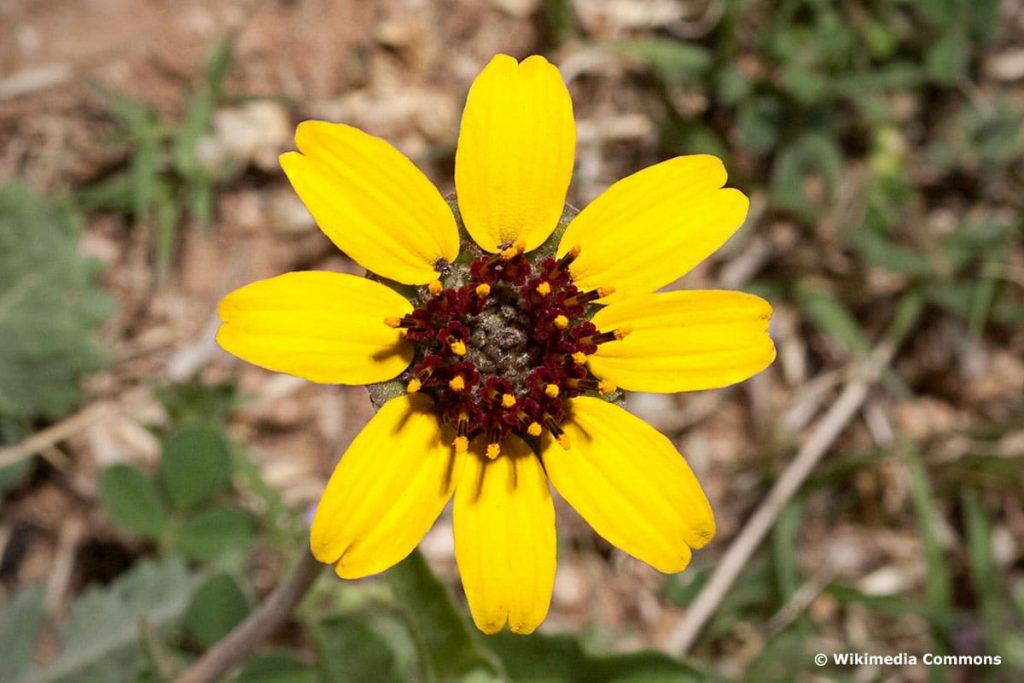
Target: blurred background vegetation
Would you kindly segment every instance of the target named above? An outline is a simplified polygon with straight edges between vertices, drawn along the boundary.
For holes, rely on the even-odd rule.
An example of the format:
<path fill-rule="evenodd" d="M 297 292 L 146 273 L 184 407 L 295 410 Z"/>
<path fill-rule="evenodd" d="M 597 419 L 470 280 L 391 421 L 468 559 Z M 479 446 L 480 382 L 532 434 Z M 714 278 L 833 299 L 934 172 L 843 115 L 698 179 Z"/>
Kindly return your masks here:
<path fill-rule="evenodd" d="M 467 627 L 445 518 L 408 562 L 378 578 L 342 583 L 324 574 L 283 631 L 257 649 L 231 680 L 265 682 L 453 680 L 578 681 L 1024 681 L 1024 137 L 1024 4 L 1017 0 L 467 0 L 351 2 L 319 0 L 0 2 L 0 672 L 0 681 L 169 681 L 228 632 L 278 583 L 306 545 L 307 515 L 337 457 L 371 413 L 364 390 L 313 385 L 239 364 L 214 345 L 217 300 L 252 279 L 307 267 L 358 272 L 319 233 L 276 166 L 297 122 L 308 117 L 347 122 L 393 141 L 449 192 L 459 114 L 470 80 L 495 52 L 544 54 L 561 67 L 574 98 L 580 138 L 571 202 L 582 207 L 612 181 L 666 157 L 697 152 L 718 153 L 753 206 L 745 228 L 678 286 L 743 288 L 771 299 L 779 358 L 769 371 L 741 386 L 674 397 L 634 395 L 628 406 L 675 440 L 704 484 L 716 511 L 720 534 L 684 574 L 665 577 L 611 549 L 559 504 L 559 569 L 550 617 L 538 636 L 484 638 Z M 718 561 L 859 363 L 884 341 L 898 345 L 877 386 L 781 515 L 682 663 L 664 650 Z M 999 654 L 999 667 L 816 667 L 814 652 Z"/>

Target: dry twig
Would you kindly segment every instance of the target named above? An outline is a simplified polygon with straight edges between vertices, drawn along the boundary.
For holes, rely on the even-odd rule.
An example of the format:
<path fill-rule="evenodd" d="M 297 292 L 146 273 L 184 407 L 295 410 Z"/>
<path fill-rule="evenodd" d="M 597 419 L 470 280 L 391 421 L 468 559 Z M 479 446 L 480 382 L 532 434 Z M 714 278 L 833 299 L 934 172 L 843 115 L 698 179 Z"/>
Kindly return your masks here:
<path fill-rule="evenodd" d="M 830 447 L 861 408 L 880 372 L 891 360 L 896 347 L 890 342 L 883 342 L 848 382 L 837 400 L 816 425 L 809 438 L 772 488 L 767 497 L 731 544 L 706 585 L 685 615 L 670 635 L 666 645 L 668 650 L 684 655 L 690 650 L 705 625 L 769 531 L 790 498 L 796 493 Z"/>
<path fill-rule="evenodd" d="M 215 683 L 224 679 L 225 674 L 251 654 L 258 645 L 283 625 L 291 616 L 295 607 L 312 586 L 318 576 L 323 565 L 316 561 L 309 552 L 304 552 L 300 560 L 287 577 L 250 616 L 233 629 L 229 634 L 208 651 L 173 683 Z"/>
<path fill-rule="evenodd" d="M 93 403 L 80 411 L 58 422 L 47 428 L 35 433 L 18 443 L 0 450 L 0 468 L 14 464 L 34 454 L 45 450 L 66 439 L 105 415 L 109 407 L 108 403 Z"/>

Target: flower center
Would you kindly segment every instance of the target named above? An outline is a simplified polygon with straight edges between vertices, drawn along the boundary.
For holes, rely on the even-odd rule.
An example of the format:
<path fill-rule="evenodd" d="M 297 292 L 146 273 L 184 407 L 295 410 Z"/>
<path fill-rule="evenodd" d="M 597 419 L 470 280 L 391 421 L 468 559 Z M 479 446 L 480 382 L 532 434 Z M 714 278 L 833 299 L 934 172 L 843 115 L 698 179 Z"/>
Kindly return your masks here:
<path fill-rule="evenodd" d="M 385 320 L 390 326 L 403 329 L 407 339 L 415 344 L 414 358 L 409 370 L 403 376 L 408 391 L 430 394 L 440 421 L 453 427 L 457 435 L 452 445 L 463 452 L 477 435 L 486 436 L 488 457 L 497 457 L 505 435 L 538 438 L 546 428 L 565 449 L 570 446 L 561 426 L 566 418 L 566 401 L 587 392 L 605 394 L 615 390 L 615 385 L 589 375 L 585 365 L 587 356 L 597 351 L 598 345 L 620 339 L 630 332 L 627 327 L 601 333 L 587 318 L 593 302 L 611 293 L 610 287 L 581 292 L 572 282 L 568 267 L 580 252 L 577 247 L 559 259 L 545 258 L 531 265 L 521 244 L 507 244 L 499 254 L 478 256 L 467 265 L 438 264 L 438 270 L 452 286 L 436 281 L 420 290 L 420 304 L 407 316 Z"/>

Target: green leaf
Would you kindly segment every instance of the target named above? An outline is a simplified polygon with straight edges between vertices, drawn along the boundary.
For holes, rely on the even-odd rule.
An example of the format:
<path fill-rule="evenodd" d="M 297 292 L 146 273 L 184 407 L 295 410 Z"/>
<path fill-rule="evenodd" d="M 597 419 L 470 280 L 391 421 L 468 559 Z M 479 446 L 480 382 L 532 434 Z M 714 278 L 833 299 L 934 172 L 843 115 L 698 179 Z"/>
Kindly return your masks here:
<path fill-rule="evenodd" d="M 148 105 L 141 101 L 110 89 L 106 86 L 97 82 L 91 82 L 90 87 L 103 101 L 104 106 L 130 131 L 135 131 L 149 126 L 158 121 L 155 112 Z"/>
<path fill-rule="evenodd" d="M 839 299 L 825 290 L 813 290 L 808 286 L 800 286 L 797 291 L 797 301 L 804 313 L 816 327 L 847 350 L 853 352 L 865 354 L 870 350 L 871 346 L 857 319 Z"/>
<path fill-rule="evenodd" d="M 934 498 L 926 472 L 917 454 L 908 449 L 906 457 L 907 465 L 910 474 L 911 494 L 917 518 L 927 566 L 926 586 L 926 599 L 929 607 L 936 611 L 952 611 L 953 602 L 952 591 L 952 581 L 945 556 L 939 541 L 935 517 Z M 943 629 L 936 629 L 939 637 L 947 642 L 949 634 Z"/>
<path fill-rule="evenodd" d="M 205 230 L 209 228 L 212 222 L 216 198 L 212 179 L 201 173 L 191 188 L 190 194 L 190 210 L 194 219 L 201 229 Z"/>
<path fill-rule="evenodd" d="M 917 0 L 916 5 L 919 12 L 928 20 L 934 24 L 940 26 L 946 26 L 957 19 L 959 0 Z"/>
<path fill-rule="evenodd" d="M 186 104 L 185 118 L 175 135 L 173 153 L 174 162 L 178 172 L 184 177 L 190 179 L 197 178 L 200 172 L 200 168 L 196 150 L 199 141 L 208 130 L 214 113 L 215 103 L 211 93 L 204 91 L 190 95 Z"/>
<path fill-rule="evenodd" d="M 430 570 L 418 550 L 387 572 L 386 577 L 398 603 L 407 607 L 404 614 L 419 650 L 421 660 L 429 680 L 442 682 L 459 680 L 472 675 L 477 680 L 500 679 L 501 669 L 490 653 L 480 647 L 475 631 L 471 631 L 465 618 L 456 609 L 446 589 Z"/>
<path fill-rule="evenodd" d="M 1004 636 L 1004 605 L 1006 601 L 1002 589 L 1002 578 L 998 567 L 992 554 L 992 526 L 986 514 L 981 496 L 976 489 L 966 489 L 961 497 L 964 517 L 971 582 L 979 612 L 981 617 L 989 650 L 995 649 Z"/>
<path fill-rule="evenodd" d="M 576 25 L 572 0 L 543 0 L 539 16 L 542 22 L 542 27 L 547 37 L 556 45 L 560 45 L 573 35 Z"/>
<path fill-rule="evenodd" d="M 144 658 L 139 636 L 139 621 L 145 619 L 156 632 L 165 631 L 179 620 L 183 613 L 195 584 L 195 577 L 190 574 L 181 560 L 173 557 L 159 562 L 143 561 L 109 585 L 90 588 L 73 604 L 69 620 L 60 627 L 61 652 L 58 657 L 46 667 L 30 669 L 11 683 L 78 683 L 82 681 L 117 681 L 132 680 L 132 674 L 141 668 Z"/>
<path fill-rule="evenodd" d="M 792 63 L 783 68 L 782 78 L 785 85 L 790 94 L 803 105 L 814 105 L 824 99 L 830 88 L 830 84 L 823 74 L 808 64 Z"/>
<path fill-rule="evenodd" d="M 612 47 L 619 53 L 645 63 L 659 79 L 666 83 L 673 84 L 689 83 L 708 69 L 712 63 L 712 55 L 705 47 L 670 39 L 649 39 L 640 41 L 630 41 L 615 43 Z"/>
<path fill-rule="evenodd" d="M 181 217 L 181 208 L 169 182 L 158 182 L 157 187 L 152 228 L 153 232 L 153 251 L 158 277 L 162 278 L 166 276 L 174 257 L 176 249 L 176 238 Z"/>
<path fill-rule="evenodd" d="M 943 251 L 952 272 L 956 273 L 977 260 L 988 258 L 993 254 L 998 254 L 1004 251 L 1006 242 L 1014 230 L 1008 225 L 996 223 L 966 224 L 950 235 L 943 246 Z"/>
<path fill-rule="evenodd" d="M 722 105 L 738 105 L 749 98 L 753 87 L 748 77 L 744 75 L 742 71 L 732 64 L 721 64 L 718 69 L 715 82 L 717 99 Z"/>
<path fill-rule="evenodd" d="M 267 655 L 253 660 L 246 665 L 241 672 L 232 682 L 237 683 L 317 683 L 321 680 L 314 666 L 292 657 L 283 655 Z M 371 677 L 363 680 L 382 680 L 375 677 Z M 341 679 L 328 679 L 332 681 Z"/>
<path fill-rule="evenodd" d="M 782 105 L 777 98 L 764 96 L 752 99 L 741 105 L 738 114 L 737 127 L 741 146 L 746 150 L 755 153 L 766 153 L 775 147 L 779 139 L 785 116 Z"/>
<path fill-rule="evenodd" d="M 35 457 L 26 457 L 6 466 L 0 467 L 0 504 L 2 504 L 3 496 L 20 485 L 34 469 Z M 12 445 L 21 441 L 25 436 L 25 430 L 19 422 L 0 414 L 0 447 Z"/>
<path fill-rule="evenodd" d="M 202 426 L 181 427 L 164 441 L 160 472 L 163 485 L 175 507 L 180 510 L 188 509 L 230 487 L 232 472 L 232 464 L 229 444 L 221 431 Z"/>
<path fill-rule="evenodd" d="M 807 196 L 805 183 L 809 176 L 816 176 L 823 182 L 828 197 L 834 196 L 843 170 L 843 156 L 835 137 L 826 131 L 804 133 L 795 144 L 784 147 L 777 157 L 773 168 L 772 193 L 775 200 L 781 207 L 806 214 L 810 214 L 813 207 L 811 199 Z"/>
<path fill-rule="evenodd" d="M 195 591 L 184 615 L 183 624 L 188 633 L 203 647 L 208 648 L 226 635 L 249 614 L 250 609 L 248 601 L 234 579 L 228 574 L 220 573 L 212 576 L 203 582 Z"/>
<path fill-rule="evenodd" d="M 1003 0 L 972 0 L 970 4 L 970 29 L 972 38 L 981 43 L 986 44 L 993 42 L 998 35 L 1000 26 L 1000 12 Z"/>
<path fill-rule="evenodd" d="M 378 683 L 401 683 L 409 678 L 409 672 L 405 671 L 390 641 L 398 638 L 388 638 L 376 627 L 381 618 L 368 614 L 355 613 L 330 617 L 315 624 L 312 628 L 312 637 L 317 649 L 323 679 L 335 683 L 357 683 L 372 680 Z"/>
<path fill-rule="evenodd" d="M 3 648 L 3 655 L 0 659 L 0 681 L 14 681 L 32 662 L 39 630 L 45 611 L 43 598 L 44 596 L 42 584 L 34 583 L 18 590 L 0 610 L 0 642 Z"/>
<path fill-rule="evenodd" d="M 933 274 L 933 269 L 929 261 L 916 250 L 895 244 L 874 230 L 860 227 L 849 231 L 846 237 L 867 264 L 895 273 L 911 276 L 926 276 Z"/>
<path fill-rule="evenodd" d="M 106 210 L 125 214 L 129 214 L 134 210 L 133 179 L 131 173 L 127 171 L 121 171 L 78 190 L 74 196 L 79 206 L 86 210 Z"/>
<path fill-rule="evenodd" d="M 153 213 L 155 203 L 157 199 L 160 169 L 161 145 L 160 135 L 153 129 L 148 129 L 141 132 L 134 141 L 135 145 L 130 165 L 133 204 L 132 211 L 137 224 L 145 223 Z"/>
<path fill-rule="evenodd" d="M 488 638 L 487 643 L 500 656 L 512 680 L 521 683 L 636 683 L 643 681 L 666 683 L 696 683 L 713 679 L 678 660 L 659 652 L 641 652 L 619 655 L 597 656 L 585 652 L 577 639 L 564 635 L 552 636 L 536 634 L 526 636 L 502 633 Z"/>
<path fill-rule="evenodd" d="M 830 90 L 835 94 L 853 98 L 855 103 L 867 92 L 882 90 L 909 89 L 918 87 L 927 80 L 927 75 L 919 65 L 911 62 L 895 59 L 876 69 L 836 74 L 830 82 Z"/>
<path fill-rule="evenodd" d="M 956 27 L 945 34 L 928 49 L 925 59 L 925 68 L 929 76 L 942 83 L 950 83 L 965 72 L 969 58 L 969 41 L 960 28 Z"/>
<path fill-rule="evenodd" d="M 143 538 L 156 538 L 162 533 L 166 525 L 166 516 L 163 503 L 154 481 L 135 467 L 127 464 L 115 464 L 101 471 L 98 479 L 100 499 L 102 505 L 113 522 L 124 529 Z"/>
<path fill-rule="evenodd" d="M 800 571 L 798 561 L 798 535 L 803 514 L 804 500 L 800 497 L 794 497 L 784 507 L 777 520 L 772 532 L 772 550 L 776 581 L 782 602 L 789 601 L 800 585 Z"/>
<path fill-rule="evenodd" d="M 912 615 L 927 621 L 937 628 L 951 628 L 956 615 L 943 609 L 938 609 L 900 595 L 874 595 L 864 593 L 853 587 L 840 584 L 832 584 L 826 588 L 826 593 L 835 598 L 840 605 L 860 604 L 875 613 L 900 616 Z"/>
<path fill-rule="evenodd" d="M 230 382 L 211 384 L 193 382 L 175 384 L 164 387 L 157 388 L 156 395 L 169 414 L 172 424 L 199 423 L 210 425 L 218 425 L 224 422 L 238 403 L 238 397 L 234 384 Z"/>
<path fill-rule="evenodd" d="M 728 164 L 729 149 L 725 143 L 712 128 L 698 121 L 688 120 L 673 112 L 657 122 L 658 126 L 660 148 L 668 155 L 699 154 L 712 154 L 721 158 Z"/>
<path fill-rule="evenodd" d="M 77 247 L 79 232 L 79 217 L 64 206 L 34 195 L 19 185 L 0 186 L 0 353 L 0 415 L 18 419 L 37 417 L 58 419 L 81 401 L 79 379 L 83 374 L 101 369 L 107 365 L 107 356 L 93 338 L 94 329 L 112 312 L 112 300 L 98 288 L 99 272 L 95 262 L 79 254 Z"/>
<path fill-rule="evenodd" d="M 223 84 L 233 59 L 233 40 L 230 35 L 226 34 L 220 37 L 214 47 L 206 68 L 206 83 L 209 88 L 214 100 L 218 100 L 221 96 Z"/>
<path fill-rule="evenodd" d="M 225 553 L 247 545 L 253 534 L 253 520 L 249 514 L 237 508 L 222 506 L 216 506 L 199 512 L 185 520 L 177 539 L 177 547 L 190 558 L 202 561 L 209 561 Z"/>
<path fill-rule="evenodd" d="M 704 588 L 710 578 L 710 572 L 704 568 L 692 567 L 687 571 L 681 573 L 666 575 L 663 585 L 663 590 L 667 599 L 673 604 L 682 607 L 688 607 Z"/>

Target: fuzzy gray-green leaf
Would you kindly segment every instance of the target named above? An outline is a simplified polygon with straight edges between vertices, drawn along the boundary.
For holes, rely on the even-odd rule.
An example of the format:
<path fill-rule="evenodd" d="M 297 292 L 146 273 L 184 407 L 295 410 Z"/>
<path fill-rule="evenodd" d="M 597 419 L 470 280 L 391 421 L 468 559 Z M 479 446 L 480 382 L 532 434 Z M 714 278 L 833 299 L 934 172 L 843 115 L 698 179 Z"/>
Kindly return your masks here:
<path fill-rule="evenodd" d="M 19 185 L 0 186 L 0 340 L 0 415 L 18 419 L 36 417 L 59 418 L 81 401 L 80 375 L 106 367 L 107 358 L 93 337 L 93 332 L 112 309 L 111 301 L 98 287 L 98 270 L 93 262 L 78 252 L 79 223 L 76 215 L 66 207 L 34 195 Z"/>

